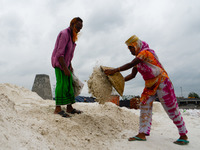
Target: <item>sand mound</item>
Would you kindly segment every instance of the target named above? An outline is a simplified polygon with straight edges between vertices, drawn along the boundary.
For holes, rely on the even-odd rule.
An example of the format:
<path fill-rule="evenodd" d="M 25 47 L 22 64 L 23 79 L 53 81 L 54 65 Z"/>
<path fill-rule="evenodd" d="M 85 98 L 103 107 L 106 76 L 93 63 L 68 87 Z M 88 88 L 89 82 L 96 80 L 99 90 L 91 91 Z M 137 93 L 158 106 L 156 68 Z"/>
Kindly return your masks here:
<path fill-rule="evenodd" d="M 89 91 L 88 92 L 93 95 L 92 96 L 96 98 L 95 100 L 101 104 L 103 104 L 108 101 L 109 101 L 110 95 L 111 97 L 112 90 L 112 86 L 107 77 L 101 70 L 100 66 L 96 66 L 93 68 L 93 72 L 90 77 L 87 83 L 88 85 L 88 89 Z"/>
<path fill-rule="evenodd" d="M 5 150 L 22 149 L 27 150 L 31 149 L 36 150 L 57 150 L 55 149 L 64 150 L 100 150 L 104 149 L 109 150 L 120 150 L 135 149 L 139 150 L 148 148 L 149 150 L 160 149 L 166 150 L 169 149 L 174 150 L 181 149 L 185 150 L 188 149 L 192 150 L 195 149 L 199 149 L 198 139 L 199 135 L 199 117 L 194 114 L 199 114 L 199 110 L 193 111 L 183 110 L 183 116 L 189 131 L 189 140 L 194 143 L 183 147 L 172 143 L 179 136 L 176 128 L 164 111 L 160 103 L 154 103 L 153 110 L 153 122 L 151 136 L 147 137 L 147 142 L 129 142 L 127 139 L 131 136 L 137 135 L 138 130 L 139 110 L 132 110 L 125 108 L 121 108 L 112 103 L 108 102 L 103 105 L 96 103 L 77 103 L 72 106 L 85 112 L 79 115 L 74 115 L 70 118 L 62 118 L 61 116 L 53 114 L 55 103 L 53 100 L 44 100 L 34 93 L 26 89 L 9 84 L 0 84 L 0 149 Z M 192 116 L 188 114 L 192 112 Z"/>
<path fill-rule="evenodd" d="M 119 107 L 114 104 L 109 102 L 102 105 L 95 103 L 77 103 L 73 106 L 84 111 L 84 113 L 79 115 L 74 115 L 70 118 L 65 118 L 52 114 L 56 103 L 52 100 L 44 100 L 35 93 L 23 88 L 8 84 L 0 84 L 0 106 L 1 110 L 0 121 L 0 143 L 2 149 L 71 149 L 90 149 L 107 149 L 114 140 L 121 139 L 127 139 L 128 137 L 127 132 L 137 132 L 138 128 L 138 116 L 128 109 Z"/>
<path fill-rule="evenodd" d="M 166 114 L 166 113 L 163 107 L 160 102 L 155 102 L 154 100 L 153 105 L 153 111 L 154 113 L 158 113 L 162 115 L 162 114 Z"/>

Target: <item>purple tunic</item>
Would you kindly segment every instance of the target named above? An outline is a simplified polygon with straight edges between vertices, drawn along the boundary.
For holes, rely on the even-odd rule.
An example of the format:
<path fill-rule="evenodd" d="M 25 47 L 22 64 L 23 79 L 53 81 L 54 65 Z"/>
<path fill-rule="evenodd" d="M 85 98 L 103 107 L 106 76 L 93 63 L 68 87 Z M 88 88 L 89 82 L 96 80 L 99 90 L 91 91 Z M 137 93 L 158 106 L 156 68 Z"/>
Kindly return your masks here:
<path fill-rule="evenodd" d="M 69 26 L 68 28 L 61 31 L 58 36 L 55 44 L 55 47 L 52 54 L 51 61 L 52 65 L 54 68 L 57 67 L 61 69 L 62 70 L 63 70 L 59 62 L 58 58 L 61 56 L 63 56 L 66 64 L 68 68 L 71 63 L 74 53 L 74 52 L 76 45 L 77 44 L 73 43 L 71 36 L 71 30 Z"/>

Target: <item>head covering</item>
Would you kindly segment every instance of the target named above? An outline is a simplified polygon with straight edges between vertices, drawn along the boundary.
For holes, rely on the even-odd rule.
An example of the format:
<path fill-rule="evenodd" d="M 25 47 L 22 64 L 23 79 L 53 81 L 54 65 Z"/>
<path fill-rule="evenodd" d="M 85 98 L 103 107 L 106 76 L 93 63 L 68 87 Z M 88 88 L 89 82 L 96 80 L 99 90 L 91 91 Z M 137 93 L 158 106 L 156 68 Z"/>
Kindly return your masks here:
<path fill-rule="evenodd" d="M 125 42 L 127 46 L 130 46 L 131 43 L 133 43 L 139 39 L 136 35 L 131 36 L 126 42 Z"/>
<path fill-rule="evenodd" d="M 135 49 L 135 51 L 136 57 L 140 51 L 142 47 L 142 41 L 135 35 L 132 36 L 125 42 L 127 46 L 133 46 Z"/>

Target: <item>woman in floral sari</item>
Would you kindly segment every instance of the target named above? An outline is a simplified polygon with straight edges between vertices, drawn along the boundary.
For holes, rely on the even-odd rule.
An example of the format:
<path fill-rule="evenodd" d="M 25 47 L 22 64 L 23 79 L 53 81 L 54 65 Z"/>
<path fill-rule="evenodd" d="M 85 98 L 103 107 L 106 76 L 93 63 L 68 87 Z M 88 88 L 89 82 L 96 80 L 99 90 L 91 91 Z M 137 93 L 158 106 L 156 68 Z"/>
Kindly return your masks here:
<path fill-rule="evenodd" d="M 109 75 L 132 68 L 132 73 L 125 77 L 125 81 L 128 81 L 134 78 L 138 71 L 142 75 L 145 82 L 145 87 L 141 96 L 140 101 L 140 124 L 139 133 L 135 136 L 129 138 L 129 141 L 146 141 L 146 135 L 150 135 L 152 116 L 152 110 L 153 102 L 157 96 L 162 105 L 169 117 L 177 127 L 180 135 L 179 139 L 173 143 L 184 145 L 189 143 L 187 135 L 187 130 L 184 122 L 178 107 L 177 100 L 175 95 L 173 86 L 171 82 L 167 73 L 159 61 L 158 57 L 153 50 L 149 48 L 149 46 L 146 42 L 142 41 L 135 35 L 128 39 L 125 43 L 127 44 L 128 48 L 132 54 L 132 55 L 136 56 L 131 62 L 124 65 L 118 68 L 105 70 L 105 74 Z"/>

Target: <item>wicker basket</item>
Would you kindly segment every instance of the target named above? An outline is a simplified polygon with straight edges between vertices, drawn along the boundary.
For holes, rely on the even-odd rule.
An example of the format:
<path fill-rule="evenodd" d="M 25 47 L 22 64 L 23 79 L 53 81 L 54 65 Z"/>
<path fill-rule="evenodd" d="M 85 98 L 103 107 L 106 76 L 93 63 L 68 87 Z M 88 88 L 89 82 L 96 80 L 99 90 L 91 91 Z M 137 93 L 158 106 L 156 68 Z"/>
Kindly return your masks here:
<path fill-rule="evenodd" d="M 120 95 L 121 96 L 123 95 L 124 87 L 125 83 L 124 78 L 120 72 L 116 72 L 115 74 L 111 75 L 109 75 L 107 76 L 112 85 Z M 103 72 L 107 69 L 112 69 L 114 68 L 104 66 L 100 66 Z"/>

